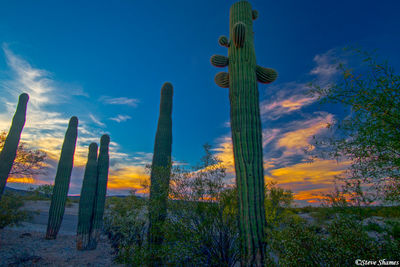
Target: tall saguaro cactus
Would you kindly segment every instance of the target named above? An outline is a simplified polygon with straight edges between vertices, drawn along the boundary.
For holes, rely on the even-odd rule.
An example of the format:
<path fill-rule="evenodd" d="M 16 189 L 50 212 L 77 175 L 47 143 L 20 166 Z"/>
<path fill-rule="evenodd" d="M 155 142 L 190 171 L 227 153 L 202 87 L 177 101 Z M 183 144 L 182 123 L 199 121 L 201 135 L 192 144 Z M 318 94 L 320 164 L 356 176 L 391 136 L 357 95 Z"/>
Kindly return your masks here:
<path fill-rule="evenodd" d="M 230 39 L 224 36 L 219 37 L 219 44 L 228 48 L 228 57 L 217 55 L 211 56 L 211 64 L 217 67 L 223 67 L 228 66 L 228 73 L 220 72 L 215 77 L 215 81 L 220 87 L 229 88 L 231 127 L 234 155 L 239 204 L 239 221 L 241 252 L 241 266 L 263 266 L 265 245 L 263 241 L 265 232 L 264 189 L 264 177 L 262 143 L 262 132 L 259 107 L 259 96 L 257 81 L 264 83 L 270 83 L 276 79 L 277 74 L 274 70 L 256 65 L 256 58 L 254 49 L 253 38 L 252 20 L 257 18 L 258 12 L 253 10 L 249 2 L 241 1 L 232 5 L 230 11 Z"/>
<path fill-rule="evenodd" d="M 169 191 L 169 187 L 171 167 L 172 134 L 172 111 L 173 87 L 171 83 L 167 82 L 162 86 L 161 93 L 160 112 L 155 140 L 150 181 L 151 179 L 150 192 L 149 219 L 149 228 L 148 237 L 150 248 L 155 248 L 162 243 L 163 239 L 162 229 L 161 228 L 165 220 L 167 212 L 167 202 Z"/>
<path fill-rule="evenodd" d="M 86 165 L 79 203 L 78 221 L 77 236 L 77 250 L 85 250 L 89 248 L 90 237 L 91 227 L 92 227 L 93 211 L 97 187 L 97 153 L 98 147 L 96 143 L 91 143 L 89 147 L 88 159 Z"/>
<path fill-rule="evenodd" d="M 68 128 L 66 132 L 63 144 L 56 174 L 54 186 L 52 195 L 47 228 L 46 239 L 56 239 L 58 232 L 60 228 L 65 210 L 65 204 L 67 199 L 67 195 L 69 188 L 71 174 L 73 166 L 73 162 L 75 149 L 78 131 L 78 117 L 72 116 L 69 122 Z"/>
<path fill-rule="evenodd" d="M 105 202 L 107 187 L 108 176 L 109 166 L 109 149 L 110 137 L 106 134 L 101 137 L 100 142 L 100 148 L 97 166 L 97 187 L 93 213 L 93 220 L 90 239 L 90 248 L 95 249 L 97 245 L 102 227 Z"/>
<path fill-rule="evenodd" d="M 10 172 L 12 168 L 13 163 L 15 159 L 21 134 L 25 123 L 27 105 L 29 98 L 28 94 L 22 93 L 19 97 L 17 108 L 13 118 L 11 127 L 7 136 L 2 150 L 0 154 L 0 199 L 2 195 Z"/>

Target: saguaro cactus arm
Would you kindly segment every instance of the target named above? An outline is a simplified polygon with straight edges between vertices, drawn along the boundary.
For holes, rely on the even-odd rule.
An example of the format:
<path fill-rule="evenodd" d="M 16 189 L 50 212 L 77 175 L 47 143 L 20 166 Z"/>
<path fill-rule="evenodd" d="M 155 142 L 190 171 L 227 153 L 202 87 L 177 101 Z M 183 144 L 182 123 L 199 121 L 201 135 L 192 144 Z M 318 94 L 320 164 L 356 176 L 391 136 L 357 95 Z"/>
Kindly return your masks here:
<path fill-rule="evenodd" d="M 246 35 L 246 27 L 244 23 L 239 21 L 240 22 L 235 23 L 232 30 L 232 35 L 233 41 L 237 49 L 238 48 L 242 48 L 244 44 Z"/>
<path fill-rule="evenodd" d="M 265 68 L 257 65 L 256 68 L 256 72 L 257 80 L 262 83 L 270 83 L 276 80 L 277 76 L 278 76 L 277 72 L 273 69 L 269 68 Z"/>
<path fill-rule="evenodd" d="M 16 155 L 20 138 L 25 122 L 27 105 L 29 98 L 28 94 L 24 93 L 19 96 L 17 108 L 12 121 L 11 127 L 6 138 L 3 148 L 0 154 L 0 200 L 4 190 L 5 186 L 10 172 L 12 168 Z"/>
<path fill-rule="evenodd" d="M 229 59 L 227 57 L 220 55 L 213 55 L 210 60 L 212 65 L 216 67 L 224 67 L 228 66 L 229 62 Z"/>
<path fill-rule="evenodd" d="M 225 47 L 229 47 L 229 42 L 227 37 L 225 36 L 220 36 L 218 40 L 218 41 L 220 45 Z"/>
<path fill-rule="evenodd" d="M 220 72 L 216 74 L 215 79 L 215 83 L 219 86 L 223 88 L 229 88 L 229 74 L 225 72 Z"/>

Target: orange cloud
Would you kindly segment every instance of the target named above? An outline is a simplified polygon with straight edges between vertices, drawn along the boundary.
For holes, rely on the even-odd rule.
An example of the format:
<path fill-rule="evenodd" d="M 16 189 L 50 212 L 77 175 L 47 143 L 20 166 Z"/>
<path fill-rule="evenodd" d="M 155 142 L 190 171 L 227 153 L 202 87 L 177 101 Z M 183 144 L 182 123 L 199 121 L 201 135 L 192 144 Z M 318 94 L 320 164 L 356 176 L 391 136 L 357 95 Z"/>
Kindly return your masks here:
<path fill-rule="evenodd" d="M 333 114 L 329 114 L 324 117 L 319 117 L 307 123 L 309 127 L 299 129 L 286 133 L 282 138 L 278 140 L 277 147 L 285 147 L 289 149 L 301 149 L 305 147 L 310 145 L 309 142 L 310 138 L 325 129 L 327 125 L 327 123 L 331 123 L 333 119 Z"/>
<path fill-rule="evenodd" d="M 123 166 L 115 170 L 110 170 L 108 182 L 108 189 L 128 189 L 137 190 L 143 194 L 143 183 L 149 180 L 149 176 L 146 171 L 146 169 L 142 166 Z"/>
<path fill-rule="evenodd" d="M 307 202 L 312 202 L 311 200 L 321 199 L 322 195 L 334 189 L 334 177 L 341 174 L 348 166 L 349 162 L 343 162 L 339 163 L 334 160 L 323 160 L 319 159 L 311 163 L 300 163 L 277 169 L 270 170 L 270 175 L 266 175 L 264 179 L 275 181 L 284 188 L 292 190 L 295 194 L 295 199 L 300 200 L 310 200 Z"/>
<path fill-rule="evenodd" d="M 218 153 L 214 154 L 221 160 L 222 160 L 223 165 L 226 167 L 226 171 L 230 173 L 234 173 L 235 169 L 234 168 L 234 164 L 233 145 L 230 137 L 225 136 L 219 140 L 223 141 L 219 144 L 218 143 L 218 148 L 212 149 Z"/>

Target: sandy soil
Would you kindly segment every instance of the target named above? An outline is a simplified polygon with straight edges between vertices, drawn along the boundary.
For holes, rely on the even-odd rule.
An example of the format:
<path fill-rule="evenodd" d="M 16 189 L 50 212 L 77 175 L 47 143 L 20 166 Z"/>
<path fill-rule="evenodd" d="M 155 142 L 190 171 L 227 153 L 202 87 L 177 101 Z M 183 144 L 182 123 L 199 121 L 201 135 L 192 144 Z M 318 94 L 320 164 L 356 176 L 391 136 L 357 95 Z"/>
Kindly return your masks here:
<path fill-rule="evenodd" d="M 113 251 L 106 236 L 102 236 L 96 250 L 88 251 L 80 251 L 76 250 L 76 229 L 78 217 L 78 205 L 74 204 L 66 209 L 62 225 L 60 231 L 56 240 L 45 240 L 45 235 L 48 217 L 49 201 L 30 201 L 25 204 L 24 209 L 34 211 L 38 211 L 31 222 L 25 222 L 19 227 L 7 227 L 0 231 L 0 266 L 98 266 L 123 266 L 112 263 Z"/>

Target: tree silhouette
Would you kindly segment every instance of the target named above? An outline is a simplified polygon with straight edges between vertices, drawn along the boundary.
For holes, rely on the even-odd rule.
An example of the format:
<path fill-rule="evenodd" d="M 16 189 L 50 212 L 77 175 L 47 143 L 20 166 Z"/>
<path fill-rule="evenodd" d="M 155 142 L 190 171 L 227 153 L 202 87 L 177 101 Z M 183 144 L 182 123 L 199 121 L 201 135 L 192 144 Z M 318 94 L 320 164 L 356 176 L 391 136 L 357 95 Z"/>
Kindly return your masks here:
<path fill-rule="evenodd" d="M 23 176 L 30 176 L 43 173 L 46 167 L 45 162 L 47 155 L 44 151 L 40 150 L 33 150 L 27 147 L 25 143 L 20 142 L 18 146 L 17 153 L 13 166 L 10 172 L 10 175 L 22 177 Z M 7 132 L 3 130 L 0 134 L 0 150 L 2 150 L 7 136 Z"/>

